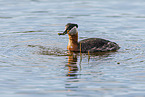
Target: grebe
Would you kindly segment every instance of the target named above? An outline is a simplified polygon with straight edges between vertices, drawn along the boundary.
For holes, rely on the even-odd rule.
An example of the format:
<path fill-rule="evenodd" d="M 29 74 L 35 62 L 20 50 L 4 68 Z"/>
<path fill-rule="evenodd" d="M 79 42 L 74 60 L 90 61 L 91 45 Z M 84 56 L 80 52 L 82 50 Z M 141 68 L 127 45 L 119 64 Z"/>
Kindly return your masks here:
<path fill-rule="evenodd" d="M 58 35 L 63 35 L 68 34 L 69 38 L 69 40 L 67 48 L 70 51 L 74 51 L 78 52 L 80 51 L 84 53 L 89 52 L 102 52 L 111 51 L 115 51 L 119 49 L 120 47 L 115 42 L 111 42 L 111 41 L 99 38 L 90 38 L 83 40 L 82 39 L 79 43 L 78 40 L 78 32 L 77 30 L 78 26 L 77 24 L 69 23 L 65 26 L 65 31 L 62 33 L 58 33 Z"/>

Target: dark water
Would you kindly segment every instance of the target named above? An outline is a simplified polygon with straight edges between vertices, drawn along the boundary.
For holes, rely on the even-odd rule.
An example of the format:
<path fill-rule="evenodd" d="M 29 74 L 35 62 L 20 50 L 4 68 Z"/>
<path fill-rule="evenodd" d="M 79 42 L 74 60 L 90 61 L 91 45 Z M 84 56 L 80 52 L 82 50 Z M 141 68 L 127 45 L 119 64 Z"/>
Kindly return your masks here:
<path fill-rule="evenodd" d="M 60 0 L 0 0 L 0 71 L 0 96 L 3 97 L 145 97 L 145 26 L 145 0 L 122 0 L 118 1 L 114 0 Z M 88 56 L 87 54 L 82 54 L 81 58 L 79 54 L 67 54 L 67 49 L 68 36 L 58 36 L 57 33 L 63 31 L 66 23 L 68 22 L 77 23 L 79 26 L 79 41 L 86 38 L 97 37 L 114 41 L 120 45 L 121 49 L 117 52 L 108 53 L 101 55 L 96 54 Z"/>

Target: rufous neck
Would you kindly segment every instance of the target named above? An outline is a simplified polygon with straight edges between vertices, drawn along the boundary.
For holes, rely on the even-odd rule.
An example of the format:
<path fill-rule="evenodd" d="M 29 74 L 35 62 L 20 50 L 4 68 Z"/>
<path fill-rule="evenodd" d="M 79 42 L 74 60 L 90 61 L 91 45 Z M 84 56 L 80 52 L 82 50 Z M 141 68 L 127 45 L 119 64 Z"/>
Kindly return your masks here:
<path fill-rule="evenodd" d="M 67 48 L 68 50 L 73 51 L 78 51 L 78 33 L 74 35 L 68 35 L 69 37 L 69 42 Z"/>

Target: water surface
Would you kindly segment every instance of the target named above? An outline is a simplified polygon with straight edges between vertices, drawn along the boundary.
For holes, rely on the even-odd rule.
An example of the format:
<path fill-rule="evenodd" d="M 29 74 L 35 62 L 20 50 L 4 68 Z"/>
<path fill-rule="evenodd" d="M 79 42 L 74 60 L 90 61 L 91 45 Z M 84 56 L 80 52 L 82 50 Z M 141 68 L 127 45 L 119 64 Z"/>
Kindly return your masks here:
<path fill-rule="evenodd" d="M 97 97 L 145 97 L 145 50 L 145 21 L 145 0 L 124 0 L 120 1 L 112 0 L 79 0 L 75 1 L 69 0 L 31 0 L 0 0 L 0 46 L 0 95 L 2 97 L 43 97 Z M 58 36 L 57 33 L 64 31 L 64 27 L 68 22 L 77 23 L 79 26 L 79 40 L 87 38 L 95 37 L 107 39 L 115 42 L 120 45 L 121 49 L 116 52 L 112 52 L 101 55 L 95 54 L 89 56 L 86 54 L 72 54 L 68 54 L 67 49 L 68 36 Z"/>

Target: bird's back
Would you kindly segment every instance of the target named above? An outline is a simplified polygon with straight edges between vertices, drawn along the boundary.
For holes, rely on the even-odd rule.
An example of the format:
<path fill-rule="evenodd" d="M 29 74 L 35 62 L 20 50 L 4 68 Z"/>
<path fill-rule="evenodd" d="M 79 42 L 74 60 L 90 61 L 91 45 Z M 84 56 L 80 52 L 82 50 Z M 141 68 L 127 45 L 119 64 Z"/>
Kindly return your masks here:
<path fill-rule="evenodd" d="M 87 51 L 92 52 L 98 52 L 113 51 L 118 50 L 120 47 L 115 43 L 108 40 L 103 39 L 99 38 L 87 38 L 89 39 L 81 40 L 79 43 L 79 49 L 81 44 L 81 52 L 89 52 Z"/>

